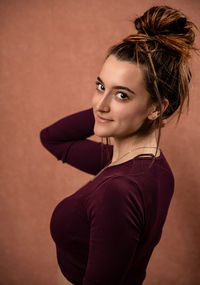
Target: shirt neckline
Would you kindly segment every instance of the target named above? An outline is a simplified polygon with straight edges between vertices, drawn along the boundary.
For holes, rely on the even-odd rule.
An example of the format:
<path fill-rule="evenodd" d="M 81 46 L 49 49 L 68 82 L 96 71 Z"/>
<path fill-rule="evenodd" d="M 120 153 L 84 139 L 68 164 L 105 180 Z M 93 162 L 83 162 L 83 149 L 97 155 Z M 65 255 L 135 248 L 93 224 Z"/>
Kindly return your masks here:
<path fill-rule="evenodd" d="M 152 154 L 150 153 L 144 154 L 140 154 L 124 162 L 118 164 L 105 167 L 105 169 L 109 169 L 114 167 L 124 165 L 129 163 L 132 162 L 132 161 L 137 159 L 138 160 L 149 160 L 155 157 L 156 160 L 160 160 L 161 159 L 163 155 L 161 149 L 160 150 L 160 155 L 156 157 Z M 149 157 L 146 156 L 149 155 Z"/>

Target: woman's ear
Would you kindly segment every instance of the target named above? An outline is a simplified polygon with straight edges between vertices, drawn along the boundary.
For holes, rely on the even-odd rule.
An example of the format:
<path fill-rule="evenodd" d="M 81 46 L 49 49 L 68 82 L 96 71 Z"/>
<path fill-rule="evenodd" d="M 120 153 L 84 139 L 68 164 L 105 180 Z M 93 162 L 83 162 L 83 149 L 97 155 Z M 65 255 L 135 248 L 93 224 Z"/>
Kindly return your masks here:
<path fill-rule="evenodd" d="M 157 119 L 160 115 L 159 107 L 157 106 L 160 106 L 156 103 L 153 103 L 152 106 L 151 110 L 148 116 L 149 121 L 150 120 L 154 120 Z M 164 112 L 167 108 L 169 104 L 169 103 L 168 99 L 164 98 L 162 102 L 162 113 L 164 113 Z"/>

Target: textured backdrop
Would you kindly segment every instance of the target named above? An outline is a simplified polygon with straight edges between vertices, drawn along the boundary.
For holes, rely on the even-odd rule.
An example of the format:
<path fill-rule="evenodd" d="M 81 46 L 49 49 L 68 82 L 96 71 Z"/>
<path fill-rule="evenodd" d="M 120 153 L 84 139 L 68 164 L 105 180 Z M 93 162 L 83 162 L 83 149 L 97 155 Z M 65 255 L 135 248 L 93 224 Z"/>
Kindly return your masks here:
<path fill-rule="evenodd" d="M 200 2 L 191 0 L 164 1 L 132 0 L 39 0 L 0 0 L 0 96 L 1 130 L 0 142 L 1 154 L 1 196 L 0 217 L 1 221 L 0 234 L 0 285 L 55 285 L 57 267 L 54 243 L 50 236 L 49 223 L 53 209 L 60 200 L 74 192 L 88 180 L 91 176 L 58 161 L 45 150 L 40 143 L 39 134 L 41 129 L 67 115 L 90 107 L 91 98 L 95 89 L 95 81 L 108 47 L 135 31 L 129 20 L 142 13 L 153 4 L 167 4 L 182 10 L 200 27 Z M 192 63 L 193 78 L 191 86 L 191 104 L 189 114 L 185 112 L 177 127 L 175 118 L 163 129 L 162 148 L 174 172 L 176 183 L 175 192 L 164 229 L 161 243 L 157 246 L 149 263 L 145 285 L 200 285 L 200 176 L 200 157 L 199 153 L 200 137 L 200 117 L 199 112 L 200 100 L 198 92 L 200 88 L 199 74 L 200 70 L 200 59 L 194 55 Z"/>

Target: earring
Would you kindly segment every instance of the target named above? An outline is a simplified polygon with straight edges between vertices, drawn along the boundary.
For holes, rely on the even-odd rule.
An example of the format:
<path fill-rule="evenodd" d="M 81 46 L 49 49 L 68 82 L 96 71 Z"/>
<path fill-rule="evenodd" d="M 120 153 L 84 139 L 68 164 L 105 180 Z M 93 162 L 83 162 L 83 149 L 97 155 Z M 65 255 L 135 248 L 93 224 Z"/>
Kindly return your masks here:
<path fill-rule="evenodd" d="M 157 117 L 157 112 L 155 112 L 151 114 L 153 120 L 154 119 Z"/>

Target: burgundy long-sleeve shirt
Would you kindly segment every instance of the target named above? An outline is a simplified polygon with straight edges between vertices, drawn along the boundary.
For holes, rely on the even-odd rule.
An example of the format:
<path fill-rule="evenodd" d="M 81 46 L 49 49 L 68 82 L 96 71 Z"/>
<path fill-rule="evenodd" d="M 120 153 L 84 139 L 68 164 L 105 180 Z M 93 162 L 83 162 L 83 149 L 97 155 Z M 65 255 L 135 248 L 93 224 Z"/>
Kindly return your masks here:
<path fill-rule="evenodd" d="M 58 263 L 64 276 L 75 285 L 141 285 L 146 275 L 146 268 L 153 250 L 159 241 L 174 189 L 174 178 L 171 170 L 161 150 L 160 156 L 156 158 L 154 163 L 149 167 L 152 161 L 152 156 L 138 156 L 123 163 L 105 168 L 100 174 L 77 191 L 60 202 L 56 207 L 51 217 L 50 228 L 51 234 L 56 246 Z M 67 116 L 40 131 L 40 137 L 42 145 L 58 159 L 88 173 L 96 175 L 108 162 L 104 144 L 87 139 L 93 134 L 94 120 L 93 110 L 91 108 Z M 112 144 L 109 149 L 112 156 Z"/>

